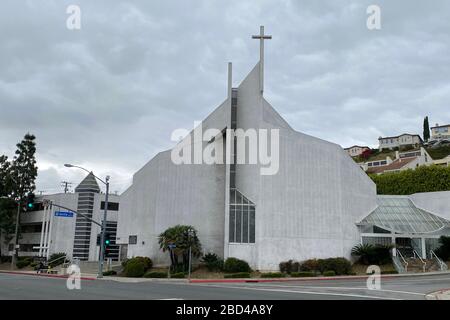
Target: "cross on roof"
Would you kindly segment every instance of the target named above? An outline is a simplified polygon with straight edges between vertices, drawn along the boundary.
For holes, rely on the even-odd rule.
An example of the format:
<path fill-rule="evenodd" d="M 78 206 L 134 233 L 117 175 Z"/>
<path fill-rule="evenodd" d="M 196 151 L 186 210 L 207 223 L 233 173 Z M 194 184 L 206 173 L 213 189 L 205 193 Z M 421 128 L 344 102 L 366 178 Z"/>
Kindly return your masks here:
<path fill-rule="evenodd" d="M 253 34 L 252 39 L 259 39 L 260 41 L 260 88 L 261 94 L 263 93 L 264 85 L 264 40 L 272 39 L 272 35 L 265 35 L 264 32 L 264 26 L 260 26 L 260 34 L 258 35 L 254 35 Z"/>

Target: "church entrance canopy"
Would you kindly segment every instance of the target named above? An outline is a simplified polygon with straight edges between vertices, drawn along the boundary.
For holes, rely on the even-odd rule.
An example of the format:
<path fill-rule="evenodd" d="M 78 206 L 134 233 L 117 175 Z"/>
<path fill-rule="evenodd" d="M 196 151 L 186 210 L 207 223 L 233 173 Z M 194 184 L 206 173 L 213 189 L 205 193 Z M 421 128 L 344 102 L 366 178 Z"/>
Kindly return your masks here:
<path fill-rule="evenodd" d="M 391 244 L 405 252 L 415 253 L 426 259 L 439 245 L 438 239 L 442 235 L 450 235 L 450 221 L 415 206 L 413 202 L 406 196 L 379 196 L 377 200 L 379 206 L 356 225 L 359 226 L 361 234 L 361 243 L 365 244 L 382 245 L 387 245 Z M 396 249 L 392 252 L 396 256 Z"/>
<path fill-rule="evenodd" d="M 423 210 L 416 207 L 410 199 L 406 197 L 378 197 L 378 206 L 374 211 L 361 221 L 360 225 L 372 225 L 395 233 L 418 234 L 424 234 L 438 232 L 446 227 L 450 227 L 450 221 Z"/>

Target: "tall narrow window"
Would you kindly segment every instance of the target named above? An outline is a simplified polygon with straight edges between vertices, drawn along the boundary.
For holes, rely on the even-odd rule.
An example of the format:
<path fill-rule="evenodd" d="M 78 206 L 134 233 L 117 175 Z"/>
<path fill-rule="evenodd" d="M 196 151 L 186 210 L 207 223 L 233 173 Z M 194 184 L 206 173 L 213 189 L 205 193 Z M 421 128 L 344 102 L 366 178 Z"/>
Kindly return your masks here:
<path fill-rule="evenodd" d="M 236 189 L 232 189 L 230 195 L 230 208 L 229 231 L 229 241 L 232 243 L 255 243 L 255 207 L 254 203 L 249 200 L 238 191 Z"/>

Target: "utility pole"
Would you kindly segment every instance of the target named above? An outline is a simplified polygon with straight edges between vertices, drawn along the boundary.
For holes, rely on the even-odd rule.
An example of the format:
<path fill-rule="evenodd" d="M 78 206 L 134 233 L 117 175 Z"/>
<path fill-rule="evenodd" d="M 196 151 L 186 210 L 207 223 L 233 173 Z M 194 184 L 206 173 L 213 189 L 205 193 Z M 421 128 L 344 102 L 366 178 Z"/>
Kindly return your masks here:
<path fill-rule="evenodd" d="M 73 185 L 72 184 L 72 183 L 67 181 L 63 181 L 62 180 L 61 185 L 64 189 L 64 193 L 67 193 L 69 190 L 69 186 Z"/>

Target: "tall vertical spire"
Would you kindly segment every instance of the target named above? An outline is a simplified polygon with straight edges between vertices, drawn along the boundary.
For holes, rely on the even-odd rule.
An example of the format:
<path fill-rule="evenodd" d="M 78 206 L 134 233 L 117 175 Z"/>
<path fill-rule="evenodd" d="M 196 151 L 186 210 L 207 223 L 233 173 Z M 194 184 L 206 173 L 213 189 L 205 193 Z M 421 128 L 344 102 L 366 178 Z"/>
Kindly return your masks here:
<path fill-rule="evenodd" d="M 253 35 L 252 38 L 255 39 L 259 39 L 260 41 L 260 90 L 261 94 L 263 94 L 264 88 L 264 40 L 272 39 L 272 35 L 265 35 L 264 32 L 264 26 L 260 26 L 260 34 L 258 35 Z"/>

